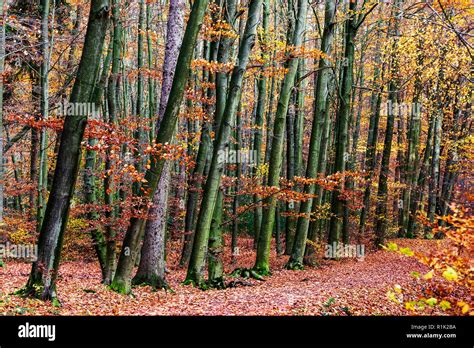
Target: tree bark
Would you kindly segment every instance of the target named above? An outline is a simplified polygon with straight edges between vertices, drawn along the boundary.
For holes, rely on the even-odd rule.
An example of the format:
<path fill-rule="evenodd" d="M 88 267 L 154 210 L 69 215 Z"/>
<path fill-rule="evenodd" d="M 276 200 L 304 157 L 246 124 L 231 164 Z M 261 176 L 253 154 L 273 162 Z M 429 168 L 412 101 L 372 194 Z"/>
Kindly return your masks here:
<path fill-rule="evenodd" d="M 208 4 L 208 0 L 195 0 L 188 21 L 182 43 L 175 70 L 181 72 L 175 75 L 162 121 L 157 135 L 155 141 L 156 144 L 164 144 L 170 142 L 174 134 L 178 118 L 179 111 L 189 74 L 189 70 L 198 34 L 201 27 Z M 120 293 L 127 294 L 131 292 L 131 275 L 136 258 L 139 252 L 139 245 L 142 238 L 145 225 L 145 219 L 140 216 L 133 216 L 130 221 L 124 240 L 115 276 L 111 286 L 112 289 Z M 152 198 L 156 192 L 158 183 L 162 175 L 165 159 L 160 157 L 159 154 L 152 154 L 150 168 L 146 171 L 145 178 L 146 182 L 142 186 L 140 190 L 140 194 L 148 198 Z M 148 205 L 143 203 L 134 208 L 138 210 L 144 215 L 148 213 Z"/>
<path fill-rule="evenodd" d="M 273 136 L 269 166 L 267 186 L 272 187 L 279 187 L 280 171 L 281 171 L 285 128 L 285 121 L 288 111 L 288 107 L 298 68 L 299 59 L 291 56 L 287 66 L 288 72 L 283 81 L 279 97 L 278 105 L 275 117 L 273 132 Z M 254 270 L 261 275 L 266 275 L 270 274 L 269 264 L 270 246 L 275 218 L 275 212 L 277 200 L 273 194 L 265 199 L 265 207 L 263 211 L 262 224 L 258 241 L 256 262 L 254 266 Z M 306 0 L 298 0 L 298 13 L 295 28 L 292 37 L 292 46 L 300 48 L 303 44 L 303 34 L 305 30 L 308 4 Z"/>
<path fill-rule="evenodd" d="M 197 286 L 203 286 L 203 273 L 208 245 L 209 232 L 212 216 L 214 210 L 222 174 L 224 167 L 224 161 L 220 158 L 229 144 L 229 138 L 232 124 L 237 111 L 245 71 L 247 67 L 251 51 L 254 44 L 257 26 L 259 21 L 262 0 L 251 0 L 249 7 L 248 17 L 244 32 L 239 49 L 237 64 L 234 68 L 231 79 L 225 108 L 214 145 L 213 154 L 209 171 L 204 190 L 204 193 L 198 218 L 192 252 L 185 283 L 191 283 Z"/>
<path fill-rule="evenodd" d="M 157 288 L 168 288 L 165 278 L 165 252 L 166 216 L 168 208 L 168 200 L 170 188 L 171 176 L 171 164 L 167 162 L 164 168 L 158 184 L 146 224 L 144 242 L 141 252 L 140 264 L 136 275 L 132 282 L 139 284 L 147 284 Z M 171 0 L 170 4 L 167 27 L 167 41 L 165 51 L 165 58 L 163 68 L 162 89 L 159 110 L 158 120 L 156 128 L 159 129 L 159 123 L 164 114 L 174 76 L 178 56 L 182 41 L 184 30 L 184 22 L 185 0 Z"/>
<path fill-rule="evenodd" d="M 319 70 L 315 90 L 314 113 L 309 152 L 306 171 L 306 178 L 316 178 L 318 171 L 318 167 L 323 130 L 326 119 L 325 115 L 326 101 L 328 97 L 328 85 L 331 72 L 329 68 L 330 63 L 329 60 L 322 58 L 319 62 Z M 313 199 L 309 198 L 301 203 L 299 213 L 305 215 L 298 217 L 295 237 L 290 260 L 288 266 L 291 268 L 295 267 L 300 268 L 303 266 L 303 261 L 309 225 Z M 321 50 L 325 55 L 330 56 L 332 49 L 332 43 L 334 34 L 336 7 L 336 2 L 331 0 L 326 2 L 325 9 L 325 22 L 321 45 Z M 305 185 L 304 190 L 304 194 L 313 195 L 315 192 L 315 185 Z"/>
<path fill-rule="evenodd" d="M 38 241 L 38 258 L 33 264 L 31 274 L 23 293 L 37 296 L 44 300 L 56 299 L 56 280 L 59 264 L 64 232 L 66 227 L 69 209 L 78 171 L 81 154 L 81 143 L 87 121 L 88 114 L 66 115 L 61 140 L 56 167 L 51 191 Z M 105 0 L 92 0 L 83 51 L 77 75 L 70 99 L 70 103 L 77 103 L 90 102 L 94 84 L 95 73 L 99 64 L 108 23 L 109 2 Z"/>

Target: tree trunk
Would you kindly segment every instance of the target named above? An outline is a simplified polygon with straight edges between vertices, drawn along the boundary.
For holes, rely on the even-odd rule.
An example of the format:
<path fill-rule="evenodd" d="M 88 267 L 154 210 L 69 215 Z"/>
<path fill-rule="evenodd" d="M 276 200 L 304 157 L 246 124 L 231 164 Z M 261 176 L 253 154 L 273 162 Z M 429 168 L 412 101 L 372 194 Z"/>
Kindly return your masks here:
<path fill-rule="evenodd" d="M 285 121 L 288 111 L 288 107 L 298 68 L 299 59 L 291 56 L 287 66 L 288 72 L 283 81 L 279 97 L 278 105 L 275 117 L 273 132 L 273 138 L 269 166 L 267 186 L 272 187 L 279 187 L 280 171 L 281 171 L 285 128 Z M 257 255 L 254 270 L 261 275 L 268 275 L 270 272 L 269 266 L 270 246 L 274 224 L 277 199 L 274 195 L 265 198 L 265 207 L 263 211 L 262 224 L 257 247 Z M 308 4 L 306 0 L 298 0 L 298 13 L 292 41 L 292 46 L 300 48 L 303 44 L 303 34 L 306 28 L 306 21 Z"/>
<path fill-rule="evenodd" d="M 140 264 L 136 275 L 132 282 L 138 284 L 147 284 L 159 288 L 167 288 L 167 284 L 165 278 L 165 252 L 166 217 L 171 178 L 171 163 L 167 162 L 164 168 L 158 184 L 145 228 L 145 232 L 144 243 L 141 252 Z M 158 118 L 159 118 L 156 128 L 159 129 L 159 123 L 164 114 L 174 76 L 177 60 L 182 41 L 184 29 L 184 22 L 185 0 L 170 0 L 170 6 L 167 27 L 167 42 L 165 50 L 165 58 L 163 68 L 163 72 L 162 87 Z"/>
<path fill-rule="evenodd" d="M 41 29 L 41 51 L 42 59 L 40 71 L 41 90 L 40 103 L 40 111 L 43 121 L 48 120 L 49 108 L 49 69 L 50 61 L 49 24 L 50 0 L 42 0 L 41 3 L 42 10 Z M 43 126 L 40 133 L 39 158 L 38 193 L 37 216 L 37 230 L 40 231 L 46 206 L 48 168 L 47 153 L 47 129 Z"/>
<path fill-rule="evenodd" d="M 222 254 L 224 249 L 222 231 L 223 203 L 223 192 L 220 188 L 217 197 L 216 202 L 210 227 L 209 242 L 208 269 L 209 287 L 221 289 L 225 288 L 224 279 L 224 270 L 222 258 Z"/>
<path fill-rule="evenodd" d="M 368 131 L 365 158 L 363 168 L 366 174 L 366 184 L 363 199 L 363 206 L 360 213 L 359 232 L 359 238 L 364 234 L 366 226 L 366 221 L 370 211 L 370 202 L 373 178 L 374 176 L 377 162 L 376 159 L 376 150 L 379 130 L 379 126 L 383 86 L 382 82 L 384 73 L 384 65 L 381 60 L 380 33 L 379 30 L 377 38 L 376 50 L 377 54 L 375 58 L 376 64 L 373 77 L 373 90 L 370 101 L 371 110 L 371 114 Z"/>
<path fill-rule="evenodd" d="M 256 31 L 260 15 L 260 9 L 262 5 L 262 0 L 251 0 L 249 7 L 247 23 L 244 32 L 239 49 L 237 64 L 234 68 L 231 79 L 226 104 L 214 146 L 212 159 L 206 183 L 196 228 L 194 242 L 186 279 L 186 283 L 191 283 L 197 286 L 203 286 L 203 273 L 208 245 L 209 231 L 225 161 L 221 158 L 228 147 L 231 127 L 238 108 L 244 75 L 255 39 Z"/>
<path fill-rule="evenodd" d="M 315 88 L 314 115 L 310 142 L 309 155 L 307 163 L 306 174 L 306 178 L 316 178 L 318 173 L 318 167 L 320 152 L 323 129 L 324 129 L 326 101 L 328 97 L 328 85 L 331 72 L 329 68 L 330 62 L 326 59 L 320 59 L 319 64 L 319 70 Z M 305 215 L 298 218 L 295 237 L 290 260 L 288 266 L 291 268 L 301 268 L 303 264 L 303 260 L 310 219 L 310 213 L 312 208 L 313 198 L 309 199 L 301 203 L 299 213 Z M 331 0 L 326 2 L 325 9 L 325 23 L 321 45 L 321 50 L 325 55 L 330 56 L 332 49 L 332 43 L 334 34 L 336 7 L 336 2 Z M 313 195 L 315 192 L 315 185 L 305 185 L 304 190 L 304 194 Z"/>
<path fill-rule="evenodd" d="M 84 203 L 91 206 L 90 211 L 87 215 L 87 218 L 92 221 L 96 222 L 100 219 L 99 213 L 92 208 L 93 207 L 98 204 L 97 195 L 97 179 L 94 173 L 96 168 L 97 156 L 97 151 L 93 147 L 99 142 L 94 138 L 88 138 L 88 147 L 85 156 L 85 164 L 83 180 L 84 184 Z M 104 282 L 106 278 L 107 262 L 107 244 L 105 236 L 99 228 L 94 226 L 91 232 L 91 236 L 98 259 L 102 275 L 102 279 Z M 104 89 L 108 79 L 112 54 L 112 50 L 113 42 L 111 41 L 104 61 L 101 76 L 95 89 L 92 99 L 99 110 L 103 104 Z"/>
<path fill-rule="evenodd" d="M 401 1 L 397 0 L 395 4 L 396 12 L 392 30 L 395 37 L 392 45 L 393 51 L 390 60 L 390 69 L 389 96 L 387 110 L 387 122 L 385 134 L 384 147 L 382 157 L 377 196 L 375 234 L 375 247 L 379 248 L 384 244 L 386 233 L 388 226 L 388 212 L 387 208 L 388 194 L 388 177 L 390 173 L 390 161 L 394 128 L 395 117 L 399 112 L 398 108 L 399 96 L 399 81 L 398 77 L 399 71 L 397 53 L 395 50 L 397 46 L 397 38 L 399 34 L 399 21 L 401 8 Z"/>
<path fill-rule="evenodd" d="M 419 155 L 420 136 L 421 128 L 421 108 L 419 107 L 420 99 L 420 95 L 422 88 L 421 78 L 420 74 L 417 74 L 415 79 L 414 94 L 409 124 L 408 137 L 408 142 L 406 172 L 406 187 L 402 193 L 403 204 L 401 213 L 399 211 L 399 235 L 402 237 L 414 237 L 408 233 L 409 215 L 409 211 L 416 187 L 417 170 L 419 161 L 418 157 Z M 419 66 L 422 66 L 421 46 L 419 49 L 417 62 Z M 420 36 L 419 47 L 422 44 Z"/>
<path fill-rule="evenodd" d="M 350 114 L 350 97 L 352 89 L 353 77 L 354 49 L 354 41 L 357 30 L 357 17 L 352 15 L 345 21 L 345 48 L 342 69 L 342 78 L 339 105 L 336 120 L 336 132 L 335 136 L 336 142 L 336 149 L 334 169 L 334 173 L 345 173 L 349 157 L 347 152 L 348 140 L 348 129 Z M 328 245 L 334 245 L 338 243 L 341 237 L 345 233 L 342 228 L 347 227 L 343 222 L 345 209 L 347 203 L 342 196 L 342 192 L 344 188 L 344 179 L 342 179 L 336 191 L 332 193 L 331 210 L 332 215 L 329 224 L 329 228 Z M 351 1 L 349 7 L 349 11 L 354 11 L 357 6 L 357 1 Z"/>
<path fill-rule="evenodd" d="M 39 296 L 42 300 L 56 299 L 56 279 L 58 271 L 64 232 L 66 227 L 69 209 L 78 171 L 81 154 L 81 143 L 87 121 L 88 114 L 66 115 L 61 140 L 56 167 L 51 191 L 38 241 L 38 258 L 33 264 L 31 273 L 27 284 L 24 293 Z M 110 7 L 107 0 L 92 0 L 83 51 L 77 75 L 70 99 L 70 103 L 82 103 L 91 101 L 95 75 L 100 59 L 108 23 L 108 11 Z"/>
<path fill-rule="evenodd" d="M 198 34 L 201 27 L 208 4 L 208 0 L 195 0 L 188 21 L 182 43 L 175 70 L 181 72 L 173 77 L 173 83 L 170 91 L 169 98 L 159 130 L 155 140 L 155 144 L 164 144 L 170 142 L 174 134 L 177 122 L 180 107 L 184 94 L 186 84 L 188 79 L 190 66 Z M 145 218 L 133 216 L 131 220 L 125 236 L 115 276 L 111 286 L 112 290 L 125 294 L 131 293 L 131 275 L 136 258 L 139 252 L 139 245 L 142 238 L 145 222 Z M 146 172 L 145 177 L 146 182 L 142 186 L 140 190 L 140 194 L 150 198 L 154 196 L 159 181 L 163 171 L 165 160 L 157 154 L 152 155 L 150 167 Z M 144 203 L 134 207 L 143 214 L 147 214 L 148 210 L 148 205 Z"/>
<path fill-rule="evenodd" d="M 254 149 L 256 156 L 253 174 L 257 184 L 261 184 L 261 176 L 259 176 L 263 160 L 262 152 L 263 132 L 267 94 L 267 79 L 262 72 L 260 72 L 257 85 L 258 89 L 258 96 L 256 110 L 256 116 L 255 125 L 256 127 L 254 139 Z M 263 23 L 262 34 L 259 38 L 263 56 L 267 48 L 268 33 L 269 29 L 270 5 L 270 0 L 265 0 L 263 3 Z M 255 207 L 254 214 L 254 232 L 256 237 L 261 228 L 262 208 L 260 204 L 261 197 L 257 194 L 252 196 Z M 268 65 L 267 61 L 262 68 L 263 71 Z"/>
<path fill-rule="evenodd" d="M 4 87 L 3 78 L 0 78 L 0 225 L 4 224 L 3 220 L 4 208 L 4 141 L 3 132 L 4 128 L 3 123 L 3 99 Z M 0 28 L 0 76 L 3 77 L 5 62 L 5 29 L 6 7 L 6 3 L 2 2 L 0 9 L 0 21 L 1 19 Z M 1 258 L 0 261 L 1 264 Z"/>

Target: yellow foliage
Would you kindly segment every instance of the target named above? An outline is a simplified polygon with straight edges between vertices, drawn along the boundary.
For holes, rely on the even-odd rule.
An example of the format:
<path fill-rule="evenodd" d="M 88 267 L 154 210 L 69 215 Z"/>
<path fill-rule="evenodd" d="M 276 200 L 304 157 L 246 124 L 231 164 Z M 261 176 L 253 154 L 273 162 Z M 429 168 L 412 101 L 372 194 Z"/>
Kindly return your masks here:
<path fill-rule="evenodd" d="M 14 231 L 9 233 L 8 236 L 9 241 L 13 244 L 28 244 L 31 237 L 30 233 L 25 229 L 20 227 Z"/>

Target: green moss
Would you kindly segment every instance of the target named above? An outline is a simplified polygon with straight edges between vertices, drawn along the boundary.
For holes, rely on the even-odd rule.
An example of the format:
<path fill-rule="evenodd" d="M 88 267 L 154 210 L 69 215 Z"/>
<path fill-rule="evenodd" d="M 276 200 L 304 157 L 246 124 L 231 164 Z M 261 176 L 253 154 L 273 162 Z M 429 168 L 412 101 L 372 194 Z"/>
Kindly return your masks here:
<path fill-rule="evenodd" d="M 60 302 L 57 298 L 53 298 L 52 301 L 52 305 L 55 307 L 61 307 L 61 303 Z"/>
<path fill-rule="evenodd" d="M 114 279 L 111 285 L 110 284 L 110 289 L 118 293 L 122 294 L 127 295 L 131 293 L 131 289 L 130 288 L 125 281 Z"/>
<path fill-rule="evenodd" d="M 270 276 L 271 272 L 267 269 L 263 269 L 255 268 L 251 269 L 247 268 L 237 268 L 229 275 L 232 277 L 241 277 L 245 279 L 252 278 L 257 280 L 264 281 L 264 276 Z"/>
<path fill-rule="evenodd" d="M 286 264 L 285 268 L 289 270 L 304 270 L 304 266 L 301 262 L 295 261 L 290 261 Z"/>
<path fill-rule="evenodd" d="M 145 274 L 141 275 L 138 275 L 133 278 L 132 283 L 133 285 L 140 286 L 151 286 L 154 290 L 161 289 L 167 290 L 170 289 L 170 288 L 166 280 L 159 276 L 154 274 L 152 275 Z"/>
<path fill-rule="evenodd" d="M 226 288 L 225 282 L 223 277 L 220 277 L 215 279 L 207 281 L 207 287 L 210 289 L 217 289 L 221 290 Z"/>

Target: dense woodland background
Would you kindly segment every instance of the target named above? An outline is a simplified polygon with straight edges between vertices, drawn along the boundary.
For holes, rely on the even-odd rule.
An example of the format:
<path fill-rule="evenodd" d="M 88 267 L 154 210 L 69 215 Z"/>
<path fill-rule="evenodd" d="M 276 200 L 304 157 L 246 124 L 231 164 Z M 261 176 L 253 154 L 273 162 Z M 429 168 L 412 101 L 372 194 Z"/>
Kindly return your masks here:
<path fill-rule="evenodd" d="M 71 305 L 71 284 L 77 287 L 92 274 L 93 294 L 99 292 L 105 302 L 114 292 L 130 294 L 134 285 L 149 285 L 154 289 L 212 289 L 254 292 L 245 285 L 282 292 L 281 283 L 296 292 L 294 273 L 312 282 L 338 272 L 346 273 L 347 281 L 315 285 L 302 297 L 320 307 L 313 314 L 373 314 L 382 313 L 469 314 L 474 226 L 472 180 L 473 5 L 470 1 L 452 0 L 339 0 L 137 0 L 33 0 L 2 1 L 0 51 L 1 140 L 0 145 L 0 243 L 38 244 L 38 258 L 31 265 L 1 257 L 0 312 L 24 314 L 12 308 L 28 308 L 35 313 L 57 313 L 27 299 L 37 298 L 60 307 L 62 299 Z M 402 312 L 370 307 L 363 310 L 332 308 L 337 288 L 373 288 L 381 291 L 372 301 L 402 308 Z M 338 246 L 364 246 L 364 258 L 347 260 L 346 255 L 327 255 L 327 249 Z M 251 312 L 237 308 L 212 314 L 282 314 L 266 310 Z M 211 291 L 196 296 L 202 301 L 223 301 Z M 199 314 L 197 309 L 181 298 L 182 313 Z M 401 285 L 393 277 L 413 272 Z M 65 313 L 83 314 L 79 308 L 64 307 Z M 327 298 L 316 292 L 332 289 Z M 142 286 L 132 290 L 141 296 Z M 266 298 L 278 305 L 272 294 Z"/>

